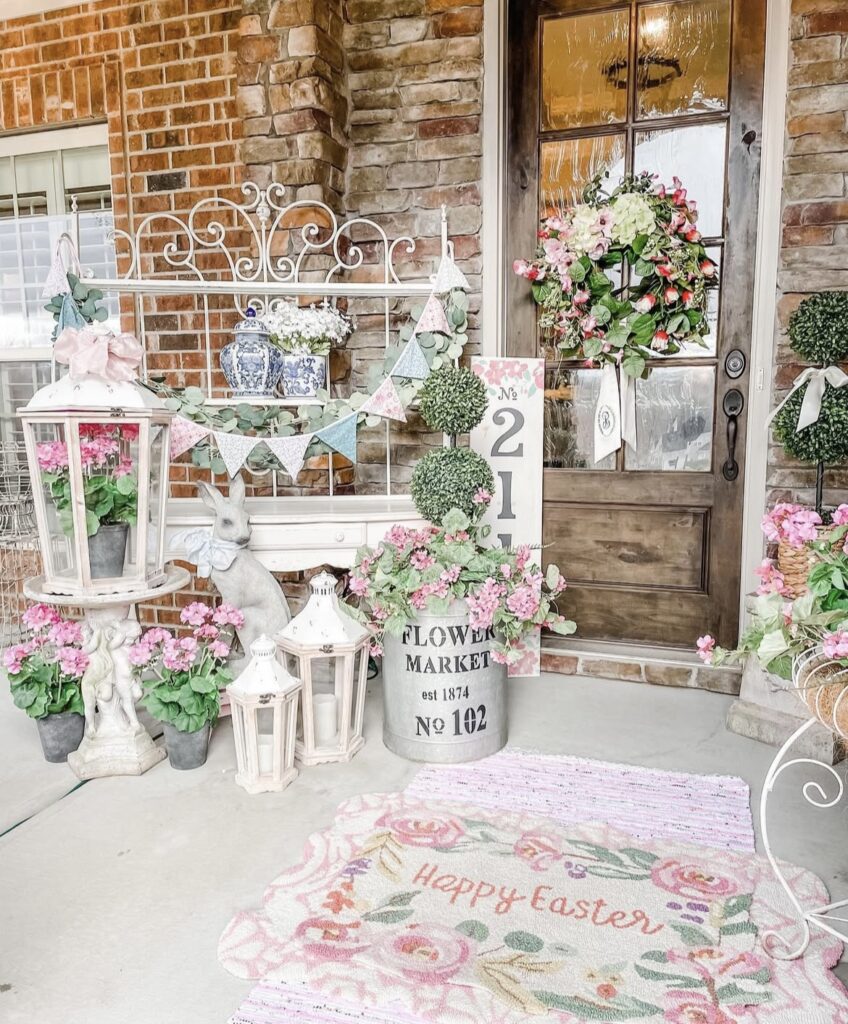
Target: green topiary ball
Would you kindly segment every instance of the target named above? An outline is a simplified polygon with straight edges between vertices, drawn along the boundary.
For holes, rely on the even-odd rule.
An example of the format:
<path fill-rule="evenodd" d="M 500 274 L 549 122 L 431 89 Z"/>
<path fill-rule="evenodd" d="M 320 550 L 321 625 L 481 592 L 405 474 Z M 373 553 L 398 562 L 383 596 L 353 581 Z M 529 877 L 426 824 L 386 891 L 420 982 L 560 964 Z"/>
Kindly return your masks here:
<path fill-rule="evenodd" d="M 494 492 L 494 481 L 492 471 L 483 457 L 467 448 L 440 448 L 430 452 L 419 461 L 414 470 L 411 483 L 411 493 L 418 512 L 426 519 L 436 525 L 441 525 L 444 515 L 454 508 L 458 508 L 471 518 L 480 510 L 473 500 L 475 494 L 480 487 Z"/>
<path fill-rule="evenodd" d="M 792 348 L 807 361 L 828 366 L 848 359 L 848 291 L 828 291 L 815 294 L 804 300 L 792 314 L 789 321 L 789 337 Z"/>
<path fill-rule="evenodd" d="M 432 372 L 419 392 L 420 410 L 423 418 L 430 429 L 452 435 L 466 433 L 481 422 L 487 406 L 486 388 L 484 382 L 467 368 L 447 366 Z"/>
<path fill-rule="evenodd" d="M 783 444 L 788 453 L 803 462 L 812 463 L 818 462 L 835 463 L 848 458 L 848 388 L 834 388 L 826 384 L 818 421 L 796 433 L 796 427 L 806 387 L 794 393 L 773 420 L 775 438 Z"/>

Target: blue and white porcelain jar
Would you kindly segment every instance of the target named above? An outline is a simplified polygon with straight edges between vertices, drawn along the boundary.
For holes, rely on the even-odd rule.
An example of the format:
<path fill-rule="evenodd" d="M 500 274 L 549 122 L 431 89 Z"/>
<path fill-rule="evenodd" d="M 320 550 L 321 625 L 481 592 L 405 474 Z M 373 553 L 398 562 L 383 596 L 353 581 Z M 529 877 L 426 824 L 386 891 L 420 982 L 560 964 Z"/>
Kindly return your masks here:
<path fill-rule="evenodd" d="M 220 363 L 228 384 L 236 398 L 258 397 L 273 398 L 283 370 L 283 353 L 278 347 L 270 342 L 268 329 L 262 321 L 256 317 L 255 311 L 249 308 L 245 319 L 239 322 L 234 329 L 234 340 L 221 350 Z"/>
<path fill-rule="evenodd" d="M 283 354 L 282 390 L 285 397 L 300 398 L 315 398 L 319 389 L 325 388 L 327 371 L 327 356 L 312 354 L 307 351 L 301 353 L 295 352 Z"/>

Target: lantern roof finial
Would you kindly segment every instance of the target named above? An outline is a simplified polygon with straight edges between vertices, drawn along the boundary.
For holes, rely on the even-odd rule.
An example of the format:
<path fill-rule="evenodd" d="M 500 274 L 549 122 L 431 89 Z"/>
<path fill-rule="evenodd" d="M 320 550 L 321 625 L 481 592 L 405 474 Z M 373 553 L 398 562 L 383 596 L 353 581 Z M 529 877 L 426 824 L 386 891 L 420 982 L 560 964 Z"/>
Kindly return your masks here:
<path fill-rule="evenodd" d="M 250 645 L 251 658 L 246 667 L 234 681 L 226 688 L 228 693 L 237 697 L 254 697 L 268 695 L 280 695 L 288 693 L 300 686 L 300 680 L 290 675 L 277 659 L 277 648 L 275 642 L 269 637 L 263 634 Z"/>
<path fill-rule="evenodd" d="M 321 572 L 310 580 L 312 593 L 305 607 L 278 634 L 281 639 L 306 647 L 332 645 L 358 645 L 369 635 L 367 629 L 343 609 L 335 590 L 337 582 L 336 578 L 328 572 Z"/>

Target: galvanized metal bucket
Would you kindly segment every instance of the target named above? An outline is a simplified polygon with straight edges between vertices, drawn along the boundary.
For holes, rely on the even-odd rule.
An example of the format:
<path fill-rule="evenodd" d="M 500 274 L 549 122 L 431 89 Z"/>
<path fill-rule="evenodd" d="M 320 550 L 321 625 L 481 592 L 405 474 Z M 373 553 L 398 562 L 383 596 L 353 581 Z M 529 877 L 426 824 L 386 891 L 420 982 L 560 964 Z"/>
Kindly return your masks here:
<path fill-rule="evenodd" d="M 392 751 L 407 759 L 435 763 L 454 763 L 475 760 L 492 754 L 504 746 L 508 737 L 506 667 L 492 661 L 493 630 L 471 628 L 465 601 L 456 601 L 445 615 L 437 616 L 421 613 L 406 627 L 401 637 L 385 635 L 383 665 L 384 744 Z"/>

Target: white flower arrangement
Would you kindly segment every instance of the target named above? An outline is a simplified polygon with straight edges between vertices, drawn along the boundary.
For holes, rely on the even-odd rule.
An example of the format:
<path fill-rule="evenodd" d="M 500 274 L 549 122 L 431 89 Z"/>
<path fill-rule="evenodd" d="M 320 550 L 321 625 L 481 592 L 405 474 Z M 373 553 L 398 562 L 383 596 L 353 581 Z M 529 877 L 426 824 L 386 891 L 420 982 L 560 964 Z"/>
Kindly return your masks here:
<path fill-rule="evenodd" d="M 285 352 L 295 354 L 327 355 L 332 347 L 340 345 L 352 331 L 352 325 L 350 319 L 334 307 L 326 304 L 305 306 L 283 300 L 277 303 L 262 317 L 270 332 L 270 340 Z"/>

